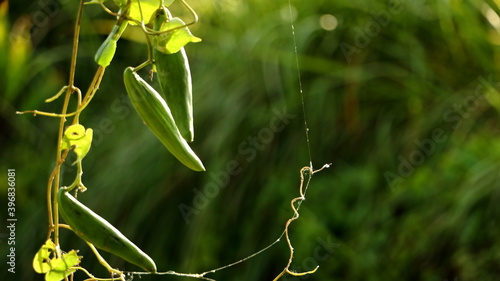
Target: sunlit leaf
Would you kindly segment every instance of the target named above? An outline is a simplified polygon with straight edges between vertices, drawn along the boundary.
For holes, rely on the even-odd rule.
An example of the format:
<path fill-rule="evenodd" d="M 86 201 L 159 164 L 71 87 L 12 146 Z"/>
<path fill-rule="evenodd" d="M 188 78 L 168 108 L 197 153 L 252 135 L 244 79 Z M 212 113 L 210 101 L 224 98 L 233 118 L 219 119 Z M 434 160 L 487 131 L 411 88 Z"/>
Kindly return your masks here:
<path fill-rule="evenodd" d="M 122 8 L 124 8 L 127 3 L 127 0 L 114 0 L 115 4 Z M 163 5 L 166 7 L 170 6 L 175 0 L 163 0 Z M 141 5 L 143 5 L 148 2 L 155 2 L 159 3 L 162 1 L 160 0 L 152 0 L 154 1 L 148 0 L 141 0 Z M 132 0 L 132 2 L 137 2 L 137 0 Z M 97 1 L 103 1 L 101 0 L 94 0 Z M 159 6 L 158 4 L 157 9 Z"/>
<path fill-rule="evenodd" d="M 63 280 L 66 276 L 68 276 L 76 271 L 75 269 L 70 269 L 66 271 L 58 271 L 52 270 L 54 271 L 49 271 L 45 276 L 45 280 L 48 281 L 59 281 Z"/>
<path fill-rule="evenodd" d="M 175 0 L 163 0 L 165 1 L 157 0 L 132 0 L 129 8 L 127 12 L 127 17 L 131 18 L 140 22 L 149 23 L 153 14 L 154 14 L 157 9 L 161 7 L 162 2 L 165 7 L 170 6 Z M 123 9 L 127 5 L 127 0 L 113 0 L 119 7 Z M 134 23 L 132 20 L 129 24 L 134 25 L 137 23 Z"/>
<path fill-rule="evenodd" d="M 53 258 L 50 262 L 50 270 L 46 273 L 45 278 L 46 281 L 58 281 L 63 280 L 67 276 L 71 274 L 77 270 L 70 268 L 80 264 L 80 258 L 74 250 L 73 250 L 65 254 L 63 254 L 61 258 Z"/>
<path fill-rule="evenodd" d="M 77 156 L 77 162 L 84 158 L 90 149 L 93 136 L 93 129 L 89 128 L 85 130 L 84 126 L 78 124 L 74 124 L 67 128 L 64 134 L 61 146 L 62 150 L 70 148 L 74 146 L 74 151 Z"/>
<path fill-rule="evenodd" d="M 141 22 L 148 23 L 150 22 L 152 16 L 155 12 L 160 6 L 161 2 L 160 0 L 133 0 L 131 3 L 130 9 L 128 13 L 128 16 L 132 18 Z"/>
<path fill-rule="evenodd" d="M 173 30 L 171 32 L 167 32 L 153 37 L 153 41 L 155 46 L 159 51 L 170 54 L 178 52 L 179 50 L 187 44 L 193 42 L 200 42 L 201 39 L 193 35 L 187 27 L 184 27 L 176 29 L 175 28 L 185 25 L 185 24 L 181 19 L 176 17 L 163 24 L 160 30 L 161 31 Z"/>
<path fill-rule="evenodd" d="M 33 267 L 36 273 L 45 273 L 51 270 L 50 259 L 51 254 L 55 252 L 55 246 L 53 242 L 49 239 L 46 242 L 40 249 L 36 254 L 33 260 Z"/>
<path fill-rule="evenodd" d="M 58 258 L 53 260 L 51 264 L 54 271 L 65 271 L 72 267 L 77 265 L 80 261 L 80 259 L 77 254 L 76 251 L 73 250 L 65 254 L 63 254 L 62 258 Z"/>

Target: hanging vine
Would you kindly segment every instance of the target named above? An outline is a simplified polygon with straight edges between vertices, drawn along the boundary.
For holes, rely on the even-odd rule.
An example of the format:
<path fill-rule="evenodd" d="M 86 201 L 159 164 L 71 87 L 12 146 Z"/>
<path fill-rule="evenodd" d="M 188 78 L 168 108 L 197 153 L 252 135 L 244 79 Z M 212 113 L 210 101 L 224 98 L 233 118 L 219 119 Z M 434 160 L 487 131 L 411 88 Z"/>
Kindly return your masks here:
<path fill-rule="evenodd" d="M 79 194 L 85 192 L 92 193 L 92 188 L 84 185 L 82 178 L 84 172 L 83 161 L 92 146 L 93 130 L 80 123 L 80 116 L 90 103 L 98 90 L 107 67 L 111 64 L 121 36 L 127 28 L 139 28 L 147 37 L 147 60 L 139 65 L 127 67 L 123 75 L 125 87 L 133 107 L 147 126 L 168 150 L 185 166 L 195 171 L 206 171 L 203 163 L 189 145 L 194 139 L 192 92 L 192 84 L 188 58 L 183 47 L 187 44 L 202 41 L 190 32 L 188 26 L 197 23 L 199 15 L 183 0 L 177 0 L 191 13 L 191 20 L 187 23 L 179 17 L 173 17 L 169 9 L 174 0 L 114 0 L 117 12 L 107 6 L 106 0 L 80 0 L 75 23 L 72 53 L 68 84 L 62 87 L 58 93 L 45 101 L 52 102 L 63 98 L 61 111 L 56 113 L 33 110 L 18 112 L 18 114 L 29 114 L 59 118 L 59 125 L 56 155 L 56 165 L 49 177 L 47 185 L 47 208 L 48 226 L 47 239 L 33 259 L 33 268 L 37 273 L 44 274 L 47 281 L 72 280 L 75 272 L 80 271 L 87 275 L 91 280 L 126 280 L 128 276 L 151 274 L 183 276 L 211 280 L 207 275 L 243 262 L 265 251 L 277 243 L 285 235 L 290 251 L 290 255 L 287 265 L 274 280 L 278 280 L 287 273 L 296 276 L 314 273 L 317 269 L 302 273 L 296 273 L 289 270 L 293 257 L 293 248 L 288 233 L 289 225 L 299 217 L 299 206 L 305 198 L 306 191 L 313 174 L 330 166 L 326 165 L 317 171 L 313 170 L 311 160 L 309 167 L 304 167 L 300 172 L 301 179 L 298 197 L 291 201 L 293 216 L 286 223 L 284 231 L 278 239 L 263 249 L 247 257 L 227 265 L 201 273 L 180 273 L 173 271 L 158 272 L 156 263 L 151 258 L 111 224 L 78 200 Z M 95 54 L 95 60 L 97 67 L 94 77 L 84 94 L 75 83 L 75 75 L 80 33 L 82 13 L 86 5 L 98 5 L 107 13 L 116 18 L 116 24 Z M 110 276 L 105 278 L 97 278 L 80 264 L 82 257 L 77 255 L 77 250 L 65 250 L 59 241 L 62 229 L 70 230 L 86 242 L 98 260 L 107 270 Z M 104 250 L 142 268 L 144 272 L 125 272 L 113 267 L 100 255 L 99 250 Z M 68 186 L 61 186 L 61 167 L 70 153 L 76 154 L 76 160 L 71 164 L 76 166 L 75 180 Z M 157 91 L 137 73 L 149 66 L 151 79 L 158 78 L 161 91 Z M 76 108 L 70 109 L 71 100 L 76 100 Z M 306 134 L 308 140 L 308 130 L 306 122 Z M 62 216 L 66 224 L 61 223 Z"/>

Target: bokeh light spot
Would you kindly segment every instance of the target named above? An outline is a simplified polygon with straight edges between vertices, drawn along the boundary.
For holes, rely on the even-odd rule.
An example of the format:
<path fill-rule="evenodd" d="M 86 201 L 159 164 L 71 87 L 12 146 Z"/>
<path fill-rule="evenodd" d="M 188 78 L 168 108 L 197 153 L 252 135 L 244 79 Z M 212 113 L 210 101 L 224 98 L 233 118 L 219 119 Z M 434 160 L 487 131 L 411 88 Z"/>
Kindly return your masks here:
<path fill-rule="evenodd" d="M 336 17 L 330 14 L 325 14 L 320 17 L 320 27 L 328 31 L 331 31 L 337 28 L 338 24 L 338 21 Z"/>

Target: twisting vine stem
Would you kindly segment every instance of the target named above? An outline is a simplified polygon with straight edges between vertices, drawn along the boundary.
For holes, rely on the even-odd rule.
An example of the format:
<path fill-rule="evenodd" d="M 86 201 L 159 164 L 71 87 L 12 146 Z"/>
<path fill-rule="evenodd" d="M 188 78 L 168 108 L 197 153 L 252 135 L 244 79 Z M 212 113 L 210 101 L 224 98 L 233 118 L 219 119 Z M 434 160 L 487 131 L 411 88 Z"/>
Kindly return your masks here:
<path fill-rule="evenodd" d="M 47 195 L 48 215 L 48 219 L 50 228 L 49 230 L 48 237 L 50 237 L 54 223 L 53 213 L 52 208 L 52 187 L 54 183 L 54 179 L 56 176 L 58 170 L 62 164 L 65 160 L 70 150 L 66 150 L 62 155 L 60 160 L 56 165 L 49 178 L 48 184 L 47 187 Z"/>
<path fill-rule="evenodd" d="M 171 270 L 163 272 L 158 272 L 153 274 L 160 275 L 170 275 L 195 278 L 206 280 L 214 281 L 216 280 L 206 277 L 206 275 L 231 267 L 246 261 L 264 252 L 279 242 L 284 235 L 286 238 L 290 253 L 288 262 L 286 266 L 272 281 L 277 281 L 286 274 L 289 274 L 295 276 L 301 276 L 314 273 L 319 267 L 319 266 L 310 271 L 298 273 L 291 271 L 289 268 L 293 260 L 294 250 L 289 235 L 289 225 L 295 220 L 299 218 L 299 211 L 301 204 L 305 199 L 305 195 L 307 191 L 312 175 L 325 169 L 330 167 L 331 164 L 326 164 L 321 168 L 315 171 L 310 167 L 303 167 L 300 171 L 301 178 L 299 190 L 300 196 L 292 199 L 290 203 L 294 214 L 285 224 L 285 229 L 281 234 L 278 239 L 260 250 L 244 258 L 230 264 L 200 273 L 181 273 Z M 133 275 L 150 275 L 153 273 L 145 272 L 127 272 Z M 294 205 L 297 201 L 297 206 Z"/>
<path fill-rule="evenodd" d="M 303 167 L 300 171 L 301 181 L 299 190 L 300 196 L 295 198 L 291 200 L 290 204 L 292 209 L 294 213 L 293 217 L 289 219 L 286 223 L 284 232 L 290 252 L 289 259 L 287 264 L 283 270 L 273 281 L 277 281 L 285 274 L 289 274 L 295 276 L 301 276 L 314 273 L 320 267 L 318 266 L 312 270 L 300 273 L 292 272 L 289 268 L 293 260 L 294 250 L 289 235 L 289 227 L 291 223 L 295 220 L 299 218 L 299 211 L 301 204 L 305 199 L 305 194 L 306 192 L 313 174 L 322 170 L 330 167 L 331 164 L 325 164 L 323 167 L 315 171 L 310 167 Z M 294 206 L 297 201 L 297 207 Z"/>
<path fill-rule="evenodd" d="M 81 18 L 83 12 L 84 0 L 80 0 L 75 25 L 73 41 L 73 47 L 69 79 L 68 85 L 65 96 L 63 107 L 61 113 L 66 114 L 68 107 L 71 94 L 75 91 L 74 82 L 78 49 L 79 38 Z M 57 256 L 60 257 L 61 253 L 59 245 L 59 228 L 58 226 L 59 222 L 58 207 L 56 198 L 58 189 L 60 184 L 60 164 L 56 168 L 55 177 L 53 187 L 53 212 L 52 217 L 54 218 L 52 226 L 54 230 L 54 241 L 57 251 Z M 56 155 L 56 163 L 60 163 L 62 158 L 61 148 L 64 126 L 66 118 L 61 116 L 60 120 Z"/>

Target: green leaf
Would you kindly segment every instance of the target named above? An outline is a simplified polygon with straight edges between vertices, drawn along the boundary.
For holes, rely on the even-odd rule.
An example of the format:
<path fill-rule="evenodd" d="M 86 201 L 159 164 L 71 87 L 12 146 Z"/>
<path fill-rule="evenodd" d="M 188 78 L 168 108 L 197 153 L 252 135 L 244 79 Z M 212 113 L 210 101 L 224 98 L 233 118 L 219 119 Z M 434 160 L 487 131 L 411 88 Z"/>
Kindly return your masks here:
<path fill-rule="evenodd" d="M 175 0 L 131 0 L 131 4 L 128 10 L 127 15 L 128 17 L 140 22 L 144 21 L 145 25 L 151 21 L 151 18 L 157 9 L 161 7 L 162 1 L 164 7 L 170 6 Z M 114 0 L 115 4 L 117 4 L 120 8 L 124 9 L 127 3 L 127 0 Z M 137 25 L 132 21 L 129 23 L 132 25 Z"/>
<path fill-rule="evenodd" d="M 127 2 L 127 0 L 114 0 L 115 4 L 119 6 L 120 8 L 124 8 L 126 6 Z M 175 0 L 163 0 L 163 5 L 166 7 L 170 6 Z M 140 0 L 142 6 L 146 2 L 152 2 L 151 0 Z M 161 1 L 162 0 L 157 0 L 153 2 L 156 2 L 160 3 Z M 137 0 L 132 0 L 132 2 L 137 2 Z M 97 1 L 101 1 L 102 0 L 97 0 Z M 159 6 L 158 4 L 157 9 Z M 104 1 L 106 0 L 103 0 Z"/>
<path fill-rule="evenodd" d="M 77 254 L 75 250 L 74 250 L 62 255 L 62 258 L 57 258 L 53 260 L 51 264 L 54 271 L 66 271 L 72 267 L 77 265 L 80 261 L 80 257 Z"/>
<path fill-rule="evenodd" d="M 62 280 L 67 276 L 75 272 L 77 270 L 72 268 L 80 263 L 80 258 L 75 250 L 73 250 L 65 254 L 63 254 L 61 258 L 56 258 L 52 259 L 50 263 L 51 267 L 50 271 L 46 272 L 45 279 L 47 281 L 58 281 Z"/>
<path fill-rule="evenodd" d="M 40 249 L 36 254 L 33 260 L 33 267 L 36 273 L 45 273 L 51 270 L 51 266 L 50 264 L 51 260 L 50 258 L 51 254 L 55 252 L 55 245 L 50 239 L 46 241 L 46 242 Z"/>
<path fill-rule="evenodd" d="M 62 280 L 67 276 L 76 271 L 76 269 L 70 268 L 80 264 L 80 258 L 75 250 L 73 250 L 67 253 L 63 254 L 61 258 L 50 258 L 56 251 L 54 243 L 49 239 L 40 249 L 35 256 L 33 262 L 33 266 L 34 270 L 38 273 L 46 273 L 45 280 L 50 281 L 58 281 Z"/>
<path fill-rule="evenodd" d="M 111 62 L 115 54 L 117 46 L 117 42 L 126 28 L 128 24 L 128 20 L 118 20 L 110 33 L 98 50 L 94 58 L 97 63 L 102 66 L 107 67 Z"/>
<path fill-rule="evenodd" d="M 152 16 L 155 12 L 160 6 L 161 2 L 160 0 L 132 0 L 128 15 L 130 17 L 133 19 L 146 23 L 146 24 L 150 22 Z"/>
<path fill-rule="evenodd" d="M 45 280 L 48 281 L 59 281 L 63 280 L 66 276 L 68 276 L 76 271 L 75 269 L 69 269 L 71 270 L 63 271 L 52 271 L 48 272 L 45 276 Z"/>
<path fill-rule="evenodd" d="M 200 42 L 201 39 L 193 35 L 190 31 L 187 26 L 173 30 L 175 28 L 185 25 L 185 24 L 180 18 L 176 17 L 168 21 L 163 24 L 160 31 L 172 30 L 171 32 L 167 32 L 153 37 L 153 42 L 156 48 L 161 52 L 169 54 L 176 53 L 183 47 L 189 43 L 194 42 L 192 43 Z"/>
<path fill-rule="evenodd" d="M 65 150 L 74 146 L 74 151 L 77 155 L 77 159 L 75 163 L 82 160 L 86 155 L 90 149 L 93 136 L 93 130 L 89 127 L 86 131 L 83 125 L 78 124 L 74 124 L 67 128 L 64 134 L 61 146 L 61 150 Z"/>

